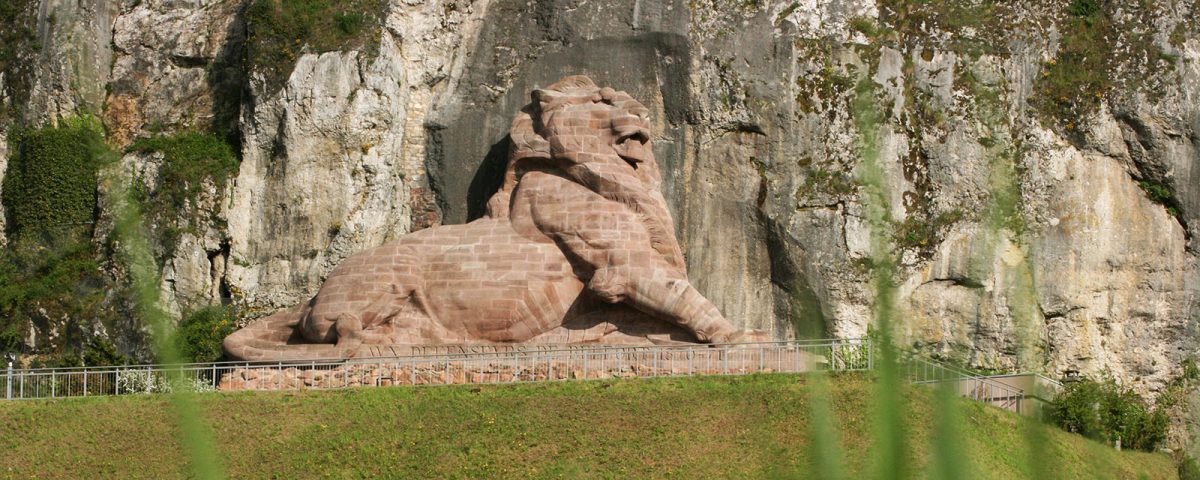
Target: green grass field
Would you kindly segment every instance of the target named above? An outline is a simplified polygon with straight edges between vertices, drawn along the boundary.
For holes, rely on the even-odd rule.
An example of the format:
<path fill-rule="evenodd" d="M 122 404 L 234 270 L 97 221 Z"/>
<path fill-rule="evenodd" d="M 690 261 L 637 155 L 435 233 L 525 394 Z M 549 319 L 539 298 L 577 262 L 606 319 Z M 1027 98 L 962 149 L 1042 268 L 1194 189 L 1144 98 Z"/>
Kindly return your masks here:
<path fill-rule="evenodd" d="M 365 477 L 412 478 L 647 478 L 810 478 L 810 412 L 804 375 L 767 375 L 547 383 L 498 386 L 407 387 L 278 393 L 199 394 L 197 401 L 214 435 L 226 473 L 232 478 Z M 154 396 L 126 396 L 75 400 L 0 402 L 0 476 L 16 478 L 170 478 L 186 476 L 188 468 L 168 399 Z M 1026 429 L 1021 416 L 962 400 L 959 451 L 964 453 L 971 478 L 1030 478 Z M 1176 467 L 1167 455 L 1117 451 L 1075 435 L 1039 425 L 1042 460 L 1057 478 L 1176 478 Z M 861 373 L 834 376 L 828 391 L 847 477 L 859 478 L 872 472 L 873 384 Z M 915 386 L 908 394 L 909 470 L 921 479 L 929 476 L 934 424 L 934 392 Z"/>

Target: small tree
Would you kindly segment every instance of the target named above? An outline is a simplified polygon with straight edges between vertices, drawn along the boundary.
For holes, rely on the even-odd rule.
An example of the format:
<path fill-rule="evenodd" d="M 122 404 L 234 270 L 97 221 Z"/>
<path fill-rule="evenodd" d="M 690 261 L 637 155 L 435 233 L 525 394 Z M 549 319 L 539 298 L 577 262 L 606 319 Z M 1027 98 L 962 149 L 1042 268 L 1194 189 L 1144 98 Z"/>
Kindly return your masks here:
<path fill-rule="evenodd" d="M 1065 430 L 1081 434 L 1087 437 L 1112 444 L 1119 439 L 1123 447 L 1151 452 L 1165 440 L 1168 422 L 1164 408 L 1151 409 L 1143 399 L 1130 389 L 1123 389 L 1110 379 L 1102 382 L 1085 380 L 1069 384 L 1057 396 L 1049 411 L 1051 421 Z"/>
<path fill-rule="evenodd" d="M 205 308 L 194 312 L 180 323 L 176 337 L 176 343 L 181 360 L 188 362 L 211 362 L 220 359 L 223 354 L 222 345 L 223 339 L 236 329 L 235 319 L 232 313 L 228 308 L 219 306 Z"/>

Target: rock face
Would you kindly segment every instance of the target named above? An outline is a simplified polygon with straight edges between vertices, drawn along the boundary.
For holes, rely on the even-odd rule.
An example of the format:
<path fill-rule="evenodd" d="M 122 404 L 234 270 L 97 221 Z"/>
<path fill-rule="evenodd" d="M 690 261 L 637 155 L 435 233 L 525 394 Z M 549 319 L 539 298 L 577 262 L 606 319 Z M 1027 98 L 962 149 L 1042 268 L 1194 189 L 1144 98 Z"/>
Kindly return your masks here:
<path fill-rule="evenodd" d="M 1082 11 L 1063 1 L 1028 6 L 971 6 L 894 1 L 538 0 L 391 0 L 369 21 L 379 24 L 371 47 L 317 48 L 300 43 L 280 82 L 245 53 L 262 41 L 244 19 L 253 2 L 238 0 L 74 2 L 29 1 L 41 51 L 27 48 L 25 68 L 5 67 L 3 102 L 21 114 L 3 120 L 0 132 L 84 113 L 102 116 L 115 147 L 137 138 L 198 128 L 232 134 L 242 165 L 227 187 L 193 203 L 205 219 L 164 256 L 164 290 L 179 314 L 222 300 L 236 302 L 251 317 L 307 299 L 342 258 L 427 226 L 479 219 L 502 179 L 510 114 L 528 101 L 525 93 L 567 74 L 584 74 L 642 100 L 650 110 L 664 189 L 691 280 L 738 327 L 766 330 L 776 337 L 865 335 L 887 312 L 906 345 L 975 367 L 1110 374 L 1148 394 L 1172 378 L 1180 360 L 1197 352 L 1200 288 L 1197 260 L 1200 207 L 1200 42 L 1192 3 L 1165 0 Z M 1084 24 L 1103 30 L 1103 42 L 1080 41 Z"/>

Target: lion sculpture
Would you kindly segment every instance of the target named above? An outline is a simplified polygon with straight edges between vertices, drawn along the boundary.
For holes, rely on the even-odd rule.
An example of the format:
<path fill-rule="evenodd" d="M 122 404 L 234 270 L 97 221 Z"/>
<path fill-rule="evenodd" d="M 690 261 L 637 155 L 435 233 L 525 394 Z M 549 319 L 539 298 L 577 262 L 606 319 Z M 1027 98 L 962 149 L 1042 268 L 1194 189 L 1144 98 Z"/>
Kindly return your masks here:
<path fill-rule="evenodd" d="M 532 102 L 520 111 L 510 127 L 512 146 L 502 186 L 488 201 L 486 216 L 467 224 L 438 226 L 409 234 L 391 243 L 350 256 L 333 270 L 315 297 L 300 306 L 275 313 L 228 336 L 223 343 L 227 354 L 238 360 L 291 360 L 356 356 L 364 345 L 440 345 L 538 343 L 542 344 L 727 342 L 762 333 L 739 331 L 690 283 L 665 200 L 660 191 L 661 176 L 652 151 L 648 109 L 624 92 L 598 87 L 586 76 L 572 76 L 532 93 Z"/>

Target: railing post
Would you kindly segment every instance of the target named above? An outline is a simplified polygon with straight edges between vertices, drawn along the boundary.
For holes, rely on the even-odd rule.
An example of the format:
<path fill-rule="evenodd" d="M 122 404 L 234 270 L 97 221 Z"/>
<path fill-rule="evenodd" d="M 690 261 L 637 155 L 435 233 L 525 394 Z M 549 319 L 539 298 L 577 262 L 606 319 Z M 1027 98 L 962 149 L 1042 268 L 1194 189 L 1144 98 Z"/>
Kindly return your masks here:
<path fill-rule="evenodd" d="M 83 396 L 87 397 L 88 391 L 88 373 L 86 368 L 84 368 L 83 373 Z"/>
<path fill-rule="evenodd" d="M 6 392 L 6 399 L 12 399 L 12 388 L 13 366 L 13 360 L 10 355 L 7 360 Z"/>
<path fill-rule="evenodd" d="M 873 361 L 874 341 L 868 338 L 867 343 L 867 370 L 873 370 Z"/>
<path fill-rule="evenodd" d="M 653 365 L 653 376 L 656 377 L 660 375 L 658 375 L 659 369 L 658 364 L 659 356 L 659 352 L 657 349 L 653 349 L 654 362 Z"/>
<path fill-rule="evenodd" d="M 51 398 L 56 398 L 56 371 L 51 369 Z"/>

